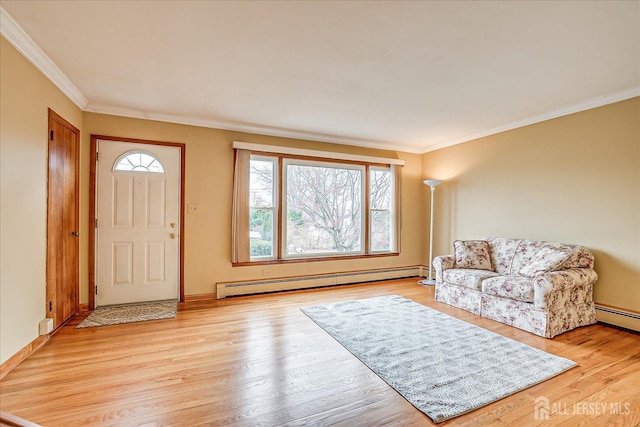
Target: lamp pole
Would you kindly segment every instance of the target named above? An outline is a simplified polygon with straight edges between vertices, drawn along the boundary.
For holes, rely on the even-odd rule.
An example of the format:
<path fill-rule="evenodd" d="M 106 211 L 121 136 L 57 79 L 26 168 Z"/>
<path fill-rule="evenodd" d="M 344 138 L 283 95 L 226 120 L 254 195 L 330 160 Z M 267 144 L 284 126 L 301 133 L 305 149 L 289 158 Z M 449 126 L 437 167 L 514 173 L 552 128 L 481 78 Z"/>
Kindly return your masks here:
<path fill-rule="evenodd" d="M 431 191 L 430 206 L 430 232 L 429 255 L 429 272 L 428 279 L 422 280 L 420 283 L 424 285 L 435 285 L 435 279 L 432 278 L 433 264 L 433 237 L 434 215 L 434 199 L 435 187 L 440 184 L 441 184 L 442 180 L 424 180 L 423 183 L 429 186 Z"/>

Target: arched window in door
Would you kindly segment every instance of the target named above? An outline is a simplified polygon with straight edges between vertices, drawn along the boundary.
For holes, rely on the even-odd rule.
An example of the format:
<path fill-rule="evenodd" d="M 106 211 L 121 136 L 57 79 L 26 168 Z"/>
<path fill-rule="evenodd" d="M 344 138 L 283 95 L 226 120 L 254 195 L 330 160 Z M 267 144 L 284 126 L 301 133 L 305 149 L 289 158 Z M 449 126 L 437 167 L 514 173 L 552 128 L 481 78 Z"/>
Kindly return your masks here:
<path fill-rule="evenodd" d="M 137 150 L 127 152 L 120 156 L 116 161 L 113 168 L 114 171 L 141 172 L 164 173 L 164 168 L 158 159 L 152 154 L 148 152 Z"/>

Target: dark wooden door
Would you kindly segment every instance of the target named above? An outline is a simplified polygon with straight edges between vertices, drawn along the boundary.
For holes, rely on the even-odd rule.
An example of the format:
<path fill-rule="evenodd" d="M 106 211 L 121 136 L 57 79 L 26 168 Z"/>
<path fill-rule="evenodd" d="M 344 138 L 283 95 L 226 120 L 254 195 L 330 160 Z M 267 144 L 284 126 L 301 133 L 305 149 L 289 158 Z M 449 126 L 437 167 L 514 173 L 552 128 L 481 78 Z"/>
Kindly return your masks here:
<path fill-rule="evenodd" d="M 47 299 L 46 312 L 48 317 L 54 319 L 54 330 L 67 320 L 78 312 L 79 304 L 79 130 L 53 111 L 49 109 L 48 180 L 47 250 Z"/>

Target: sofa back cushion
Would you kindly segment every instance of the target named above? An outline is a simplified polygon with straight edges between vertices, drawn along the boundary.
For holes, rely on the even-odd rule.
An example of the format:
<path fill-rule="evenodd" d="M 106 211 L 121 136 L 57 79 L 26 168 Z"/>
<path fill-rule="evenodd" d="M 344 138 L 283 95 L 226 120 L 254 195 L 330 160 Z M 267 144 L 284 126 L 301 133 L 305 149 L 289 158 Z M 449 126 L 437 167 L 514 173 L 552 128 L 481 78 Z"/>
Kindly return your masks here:
<path fill-rule="evenodd" d="M 496 238 L 490 238 L 486 240 L 490 246 L 492 264 L 498 274 L 503 275 L 507 275 L 511 274 L 511 267 L 515 253 L 519 245 L 523 239 Z"/>
<path fill-rule="evenodd" d="M 455 268 L 470 269 L 477 269 L 481 270 L 494 271 L 494 269 L 491 261 L 490 246 L 486 240 L 465 240 L 467 241 L 456 240 L 454 243 Z"/>
<path fill-rule="evenodd" d="M 544 246 L 533 255 L 532 259 L 525 263 L 521 264 L 518 274 L 520 276 L 531 278 L 544 273 L 558 270 L 565 261 L 571 256 L 573 251 L 563 248 L 556 248 L 548 246 Z"/>
<path fill-rule="evenodd" d="M 511 267 L 510 275 L 522 275 L 527 277 L 531 277 L 541 273 L 569 268 L 593 268 L 593 255 L 587 250 L 581 246 L 577 245 L 553 242 L 526 240 L 522 240 L 515 253 Z"/>
<path fill-rule="evenodd" d="M 519 239 L 501 238 L 486 238 L 490 248 L 492 266 L 499 275 L 521 275 L 527 277 L 532 277 L 541 272 L 553 271 L 571 268 L 594 268 L 594 258 L 590 251 L 579 245 Z"/>

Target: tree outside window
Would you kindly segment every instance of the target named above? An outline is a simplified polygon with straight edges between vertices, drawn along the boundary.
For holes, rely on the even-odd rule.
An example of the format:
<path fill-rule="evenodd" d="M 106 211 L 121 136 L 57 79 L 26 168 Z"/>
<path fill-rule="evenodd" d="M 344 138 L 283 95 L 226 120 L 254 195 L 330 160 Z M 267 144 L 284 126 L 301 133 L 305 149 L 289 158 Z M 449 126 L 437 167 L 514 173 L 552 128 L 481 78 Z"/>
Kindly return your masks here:
<path fill-rule="evenodd" d="M 348 168 L 337 166 L 298 162 L 292 163 L 286 162 L 286 212 L 287 216 L 286 237 L 286 255 L 339 253 L 362 253 L 362 188 L 364 168 Z"/>

